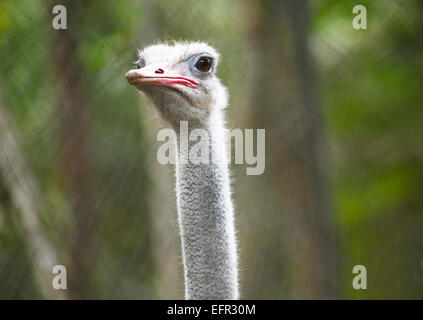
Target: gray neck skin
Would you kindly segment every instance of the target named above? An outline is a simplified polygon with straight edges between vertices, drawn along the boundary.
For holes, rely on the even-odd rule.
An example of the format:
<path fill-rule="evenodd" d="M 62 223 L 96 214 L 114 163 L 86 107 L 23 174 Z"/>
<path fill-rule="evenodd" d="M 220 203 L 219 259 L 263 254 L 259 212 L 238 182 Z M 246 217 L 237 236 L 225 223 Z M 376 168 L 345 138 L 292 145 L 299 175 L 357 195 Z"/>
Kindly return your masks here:
<path fill-rule="evenodd" d="M 238 282 L 236 244 L 233 213 L 230 191 L 229 176 L 226 160 L 223 117 L 220 109 L 211 114 L 208 123 L 202 127 L 207 130 L 209 136 L 210 164 L 194 164 L 189 160 L 185 164 L 177 162 L 176 169 L 178 216 L 182 242 L 182 248 L 185 277 L 185 293 L 186 299 L 238 299 Z M 180 134 L 177 128 L 178 141 L 177 154 L 179 158 L 184 151 L 179 147 L 182 139 L 189 141 L 186 136 Z M 188 142 L 188 150 L 198 142 Z"/>

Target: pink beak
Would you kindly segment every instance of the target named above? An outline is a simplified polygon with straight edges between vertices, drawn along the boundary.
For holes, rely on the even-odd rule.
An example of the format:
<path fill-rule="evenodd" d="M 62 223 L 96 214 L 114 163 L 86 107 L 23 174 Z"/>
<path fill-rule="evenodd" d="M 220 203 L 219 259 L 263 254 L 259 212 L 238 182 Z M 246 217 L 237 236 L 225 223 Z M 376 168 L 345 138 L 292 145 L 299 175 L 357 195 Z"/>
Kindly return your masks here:
<path fill-rule="evenodd" d="M 125 75 L 125 77 L 129 83 L 135 86 L 141 90 L 139 87 L 141 85 L 156 85 L 174 88 L 177 89 L 179 85 L 183 85 L 194 89 L 198 87 L 198 82 L 191 78 L 183 76 L 175 75 L 167 74 L 169 75 L 160 75 L 164 73 L 162 69 L 156 70 L 154 74 L 149 74 L 141 69 L 135 69 L 128 71 Z"/>

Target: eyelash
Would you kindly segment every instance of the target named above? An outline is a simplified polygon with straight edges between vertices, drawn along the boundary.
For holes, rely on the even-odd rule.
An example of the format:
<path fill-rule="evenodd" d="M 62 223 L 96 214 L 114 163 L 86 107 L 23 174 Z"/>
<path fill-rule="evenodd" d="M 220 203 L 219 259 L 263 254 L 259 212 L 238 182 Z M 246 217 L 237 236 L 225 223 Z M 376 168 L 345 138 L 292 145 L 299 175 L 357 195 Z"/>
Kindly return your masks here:
<path fill-rule="evenodd" d="M 141 57 L 136 61 L 131 64 L 133 65 L 139 69 L 140 68 L 141 68 L 145 66 L 145 62 L 144 61 Z"/>

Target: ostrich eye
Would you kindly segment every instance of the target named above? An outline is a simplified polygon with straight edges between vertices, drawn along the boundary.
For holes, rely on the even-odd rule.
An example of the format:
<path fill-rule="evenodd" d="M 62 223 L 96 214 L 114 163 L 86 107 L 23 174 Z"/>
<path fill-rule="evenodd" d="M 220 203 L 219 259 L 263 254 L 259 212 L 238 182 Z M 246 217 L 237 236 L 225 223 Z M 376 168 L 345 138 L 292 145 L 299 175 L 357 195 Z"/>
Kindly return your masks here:
<path fill-rule="evenodd" d="M 140 58 L 135 62 L 133 63 L 136 68 L 139 69 L 143 68 L 145 65 L 145 63 L 143 59 L 141 58 Z"/>
<path fill-rule="evenodd" d="M 209 72 L 212 66 L 212 58 L 210 57 L 202 57 L 196 62 L 195 66 L 199 71 L 204 72 Z"/>

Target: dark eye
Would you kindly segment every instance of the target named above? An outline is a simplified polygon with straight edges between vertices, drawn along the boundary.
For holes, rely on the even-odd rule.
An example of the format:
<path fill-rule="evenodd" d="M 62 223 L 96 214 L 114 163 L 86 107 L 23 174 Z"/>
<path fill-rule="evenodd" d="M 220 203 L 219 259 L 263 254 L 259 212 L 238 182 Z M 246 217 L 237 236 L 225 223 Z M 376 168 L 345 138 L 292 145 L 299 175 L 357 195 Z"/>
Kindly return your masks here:
<path fill-rule="evenodd" d="M 196 62 L 195 66 L 198 70 L 202 72 L 206 72 L 210 71 L 210 70 L 212 66 L 212 58 L 208 57 L 202 57 Z"/>
<path fill-rule="evenodd" d="M 141 58 L 140 58 L 135 62 L 132 64 L 138 69 L 140 69 L 144 67 L 145 65 L 145 63 L 143 59 Z"/>

